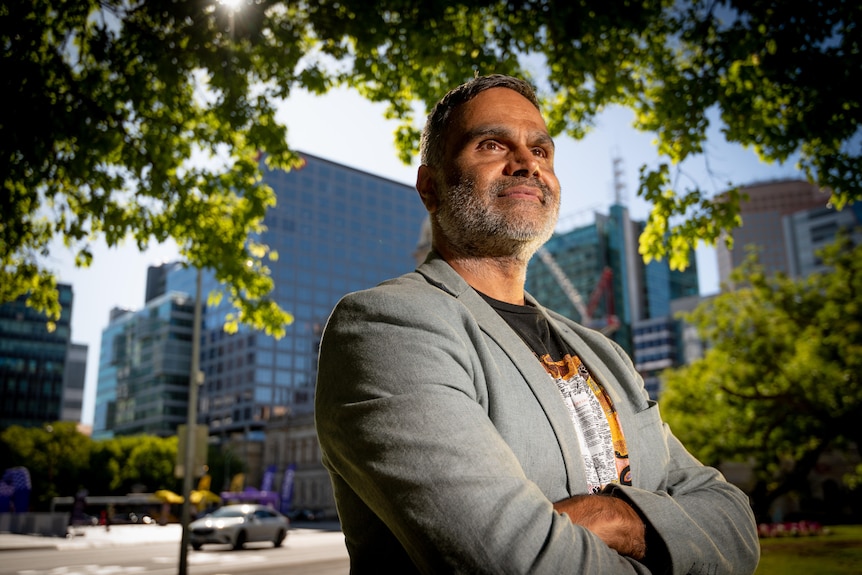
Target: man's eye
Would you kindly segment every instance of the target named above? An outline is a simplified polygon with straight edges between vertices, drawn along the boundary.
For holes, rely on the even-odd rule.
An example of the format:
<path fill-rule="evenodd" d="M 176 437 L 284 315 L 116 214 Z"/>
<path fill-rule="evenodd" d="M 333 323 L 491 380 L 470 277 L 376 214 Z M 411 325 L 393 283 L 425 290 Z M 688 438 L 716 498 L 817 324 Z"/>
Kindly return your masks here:
<path fill-rule="evenodd" d="M 495 150 L 500 148 L 500 146 L 498 142 L 494 141 L 486 141 L 481 144 L 480 143 L 480 148 L 484 149 Z"/>
<path fill-rule="evenodd" d="M 545 158 L 547 157 L 547 152 L 542 148 L 534 148 L 533 150 L 533 154 L 538 157 Z"/>

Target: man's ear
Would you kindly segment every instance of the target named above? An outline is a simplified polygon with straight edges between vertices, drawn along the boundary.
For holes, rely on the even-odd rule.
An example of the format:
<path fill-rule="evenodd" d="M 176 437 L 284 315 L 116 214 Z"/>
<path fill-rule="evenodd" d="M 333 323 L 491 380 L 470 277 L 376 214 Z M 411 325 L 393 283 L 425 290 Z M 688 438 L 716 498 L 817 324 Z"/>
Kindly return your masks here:
<path fill-rule="evenodd" d="M 432 168 L 426 165 L 420 165 L 417 176 L 416 188 L 424 205 L 429 214 L 436 212 L 439 206 L 439 200 L 435 174 Z"/>

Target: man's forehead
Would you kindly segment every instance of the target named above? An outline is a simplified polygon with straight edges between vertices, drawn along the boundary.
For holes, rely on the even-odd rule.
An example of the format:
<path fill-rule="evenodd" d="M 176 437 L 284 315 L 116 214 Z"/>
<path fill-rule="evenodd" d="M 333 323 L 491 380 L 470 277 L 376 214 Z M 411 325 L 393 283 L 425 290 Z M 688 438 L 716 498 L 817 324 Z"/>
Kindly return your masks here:
<path fill-rule="evenodd" d="M 545 121 L 540 112 L 528 99 L 512 89 L 501 87 L 495 87 L 482 92 L 453 111 L 446 135 L 447 144 L 456 148 L 467 141 L 483 136 L 492 137 L 510 137 L 521 131 L 526 130 L 531 140 L 553 146 L 553 141 L 548 132 Z"/>
<path fill-rule="evenodd" d="M 455 111 L 455 115 L 498 114 L 504 116 L 515 110 L 532 115 L 544 122 L 539 109 L 527 98 L 513 89 L 505 87 L 494 87 L 481 92 L 459 106 Z"/>

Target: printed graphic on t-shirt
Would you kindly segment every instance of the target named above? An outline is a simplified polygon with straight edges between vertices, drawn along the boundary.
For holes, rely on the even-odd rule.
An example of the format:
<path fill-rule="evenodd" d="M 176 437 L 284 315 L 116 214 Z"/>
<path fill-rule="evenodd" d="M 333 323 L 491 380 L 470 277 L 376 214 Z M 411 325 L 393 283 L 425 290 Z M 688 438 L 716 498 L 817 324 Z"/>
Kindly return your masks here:
<path fill-rule="evenodd" d="M 579 357 L 566 354 L 561 361 L 552 361 L 549 355 L 544 355 L 540 359 L 547 372 L 557 385 L 577 432 L 583 456 L 589 491 L 596 493 L 609 484 L 631 485 L 631 481 L 627 450 L 616 412 L 609 397 L 602 387 L 596 383 Z"/>

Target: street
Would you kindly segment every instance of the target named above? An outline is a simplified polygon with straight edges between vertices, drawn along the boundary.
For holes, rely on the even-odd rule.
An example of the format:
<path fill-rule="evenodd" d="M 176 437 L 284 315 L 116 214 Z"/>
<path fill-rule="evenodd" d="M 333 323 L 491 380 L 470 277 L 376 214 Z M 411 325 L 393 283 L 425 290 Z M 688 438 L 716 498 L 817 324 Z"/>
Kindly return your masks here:
<path fill-rule="evenodd" d="M 286 572 L 301 575 L 345 575 L 349 571 L 347 554 L 341 532 L 307 529 L 292 529 L 281 548 L 275 548 L 269 543 L 249 544 L 246 549 L 235 551 L 223 546 L 206 546 L 200 551 L 189 550 L 187 567 L 189 575 L 282 575 Z M 151 541 L 119 545 L 76 548 L 69 546 L 52 549 L 42 549 L 7 551 L 0 553 L 0 575 L 121 575 L 125 574 L 170 575 L 177 574 L 179 562 L 179 541 Z"/>

